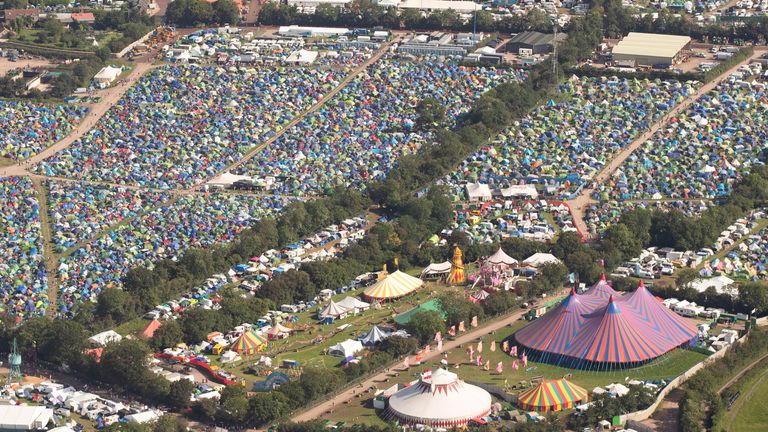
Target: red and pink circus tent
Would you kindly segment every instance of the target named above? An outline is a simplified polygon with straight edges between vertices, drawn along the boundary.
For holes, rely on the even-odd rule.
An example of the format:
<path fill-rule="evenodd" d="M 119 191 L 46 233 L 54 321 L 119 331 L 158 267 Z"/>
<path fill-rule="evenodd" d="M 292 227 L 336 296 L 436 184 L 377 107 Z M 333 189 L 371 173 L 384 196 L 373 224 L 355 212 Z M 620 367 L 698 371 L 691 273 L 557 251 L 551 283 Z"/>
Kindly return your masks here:
<path fill-rule="evenodd" d="M 517 332 L 514 336 L 515 341 L 532 359 L 574 368 L 602 368 L 629 367 L 647 362 L 695 339 L 698 333 L 694 324 L 663 306 L 641 283 L 637 290 L 624 296 L 613 290 L 603 277 L 594 287 L 580 295 L 572 290 L 569 296 L 543 316 Z"/>

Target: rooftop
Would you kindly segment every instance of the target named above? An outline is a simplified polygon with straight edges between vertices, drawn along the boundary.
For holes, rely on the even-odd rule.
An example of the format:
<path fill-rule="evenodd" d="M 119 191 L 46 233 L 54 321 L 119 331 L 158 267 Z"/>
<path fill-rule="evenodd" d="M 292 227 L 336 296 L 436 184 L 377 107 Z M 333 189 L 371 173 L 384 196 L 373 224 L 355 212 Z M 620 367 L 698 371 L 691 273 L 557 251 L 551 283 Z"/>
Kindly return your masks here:
<path fill-rule="evenodd" d="M 672 57 L 676 55 L 692 40 L 687 36 L 668 35 L 631 32 L 615 46 L 612 51 L 614 55 L 619 54 L 645 56 L 659 56 Z"/>

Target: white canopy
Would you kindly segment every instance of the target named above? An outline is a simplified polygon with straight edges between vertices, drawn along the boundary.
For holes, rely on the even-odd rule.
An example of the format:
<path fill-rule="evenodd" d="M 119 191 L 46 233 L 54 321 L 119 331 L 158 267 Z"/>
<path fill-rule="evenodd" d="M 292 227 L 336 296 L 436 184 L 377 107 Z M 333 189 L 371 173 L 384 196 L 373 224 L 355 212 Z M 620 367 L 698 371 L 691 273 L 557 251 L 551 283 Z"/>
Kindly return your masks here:
<path fill-rule="evenodd" d="M 114 342 L 118 342 L 122 340 L 122 336 L 116 332 L 112 330 L 108 330 L 97 334 L 89 338 L 89 342 L 93 345 L 102 347 L 109 343 Z"/>
<path fill-rule="evenodd" d="M 349 311 L 353 311 L 357 312 L 358 311 L 367 310 L 370 306 L 370 304 L 362 301 L 354 297 L 348 296 L 336 304 L 339 306 Z"/>
<path fill-rule="evenodd" d="M 207 184 L 214 185 L 228 186 L 233 184 L 238 181 L 243 180 L 250 181 L 253 179 L 249 176 L 232 174 L 233 173 L 225 172 L 220 175 L 209 181 Z"/>
<path fill-rule="evenodd" d="M 359 341 L 348 339 L 329 348 L 328 354 L 331 355 L 340 357 L 345 358 L 353 356 L 364 349 L 362 343 Z"/>
<path fill-rule="evenodd" d="M 452 265 L 450 261 L 446 261 L 441 263 L 430 263 L 427 267 L 423 269 L 421 273 L 422 277 L 427 276 L 433 276 L 437 275 L 446 274 L 450 272 Z"/>
<path fill-rule="evenodd" d="M 111 83 L 113 81 L 119 76 L 122 71 L 122 69 L 115 67 L 107 66 L 103 68 L 94 76 L 94 80 L 101 82 L 107 82 Z"/>
<path fill-rule="evenodd" d="M 473 419 L 487 415 L 490 411 L 492 401 L 491 396 L 487 391 L 459 380 L 457 375 L 444 369 L 437 369 L 433 371 L 424 373 L 420 380 L 392 395 L 389 400 L 389 412 L 403 423 L 412 424 L 422 424 L 434 427 L 443 427 L 447 428 L 464 425 Z"/>
<path fill-rule="evenodd" d="M 318 314 L 320 319 L 330 317 L 335 319 L 344 317 L 349 313 L 348 309 L 335 302 L 332 299 L 327 306 Z"/>
<path fill-rule="evenodd" d="M 52 419 L 53 413 L 52 409 L 39 406 L 13 405 L 0 405 L 0 430 L 29 430 L 44 429 Z"/>
<path fill-rule="evenodd" d="M 367 346 L 374 345 L 382 341 L 391 335 L 391 333 L 385 330 L 382 330 L 379 326 L 374 326 L 367 334 L 360 339 L 361 343 Z"/>
<path fill-rule="evenodd" d="M 467 195 L 470 200 L 478 200 L 487 201 L 491 200 L 492 196 L 490 188 L 487 184 L 479 183 L 466 183 L 466 189 Z"/>
<path fill-rule="evenodd" d="M 518 263 L 517 260 L 509 256 L 500 248 L 486 260 L 486 263 L 493 265 L 514 265 Z"/>
<path fill-rule="evenodd" d="M 529 184 L 525 184 L 523 185 L 513 185 L 507 188 L 501 190 L 502 196 L 506 198 L 523 198 L 534 199 L 538 198 L 538 193 L 536 189 L 535 185 Z"/>
<path fill-rule="evenodd" d="M 548 253 L 536 253 L 531 256 L 523 261 L 523 265 L 524 264 L 534 267 L 539 267 L 551 263 L 555 264 L 559 264 L 560 260 L 553 255 Z"/>

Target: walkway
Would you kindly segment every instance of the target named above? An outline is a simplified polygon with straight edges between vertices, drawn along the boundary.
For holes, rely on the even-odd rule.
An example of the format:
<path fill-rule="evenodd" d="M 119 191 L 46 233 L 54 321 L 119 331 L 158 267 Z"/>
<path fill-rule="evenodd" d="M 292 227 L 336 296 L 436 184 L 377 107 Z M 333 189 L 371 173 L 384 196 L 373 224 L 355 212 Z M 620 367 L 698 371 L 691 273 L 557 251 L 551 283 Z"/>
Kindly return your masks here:
<path fill-rule="evenodd" d="M 375 375 L 369 377 L 359 385 L 348 389 L 332 398 L 312 407 L 307 410 L 293 416 L 290 420 L 294 422 L 303 422 L 313 420 L 318 418 L 336 406 L 341 406 L 347 401 L 353 399 L 360 389 L 367 389 L 379 382 L 386 380 L 389 374 L 389 370 L 397 366 L 398 362 L 391 366 L 386 370 Z M 443 351 L 450 351 L 510 325 L 519 320 L 529 310 L 525 309 L 521 309 L 509 315 L 490 322 L 484 326 L 470 331 L 459 336 L 455 340 L 444 342 Z M 443 354 L 435 349 L 428 354 L 423 356 L 423 363 L 427 363 L 431 360 L 440 358 Z M 567 294 L 565 290 L 557 295 L 562 295 Z"/>
<path fill-rule="evenodd" d="M 653 137 L 655 133 L 671 119 L 685 110 L 703 95 L 711 91 L 724 79 L 743 65 L 759 58 L 768 50 L 766 47 L 755 48 L 753 55 L 724 72 L 715 79 L 706 84 L 690 95 L 682 102 L 673 108 L 666 114 L 657 120 L 646 132 L 639 136 L 613 158 L 593 179 L 593 183 L 602 183 L 609 179 L 634 151 Z M 578 197 L 567 202 L 570 207 L 575 226 L 579 229 L 588 240 L 593 240 L 592 235 L 588 230 L 584 218 L 584 211 L 592 204 L 597 202 L 591 198 L 594 189 L 584 188 Z"/>

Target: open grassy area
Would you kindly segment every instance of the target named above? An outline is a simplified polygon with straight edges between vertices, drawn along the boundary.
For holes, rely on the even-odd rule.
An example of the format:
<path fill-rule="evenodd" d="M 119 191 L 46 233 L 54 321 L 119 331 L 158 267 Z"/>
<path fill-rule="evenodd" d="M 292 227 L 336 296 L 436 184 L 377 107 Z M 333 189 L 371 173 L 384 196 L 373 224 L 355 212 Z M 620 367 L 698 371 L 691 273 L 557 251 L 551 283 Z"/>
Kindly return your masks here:
<path fill-rule="evenodd" d="M 448 352 L 448 360 L 452 371 L 465 381 L 492 384 L 506 389 L 511 394 L 519 393 L 531 386 L 531 380 L 535 378 L 554 379 L 570 374 L 572 382 L 590 391 L 595 387 L 633 379 L 644 380 L 660 380 L 666 378 L 673 378 L 707 357 L 703 354 L 687 350 L 677 349 L 660 358 L 638 368 L 601 372 L 582 371 L 536 362 L 528 362 L 528 368 L 512 369 L 512 358 L 501 351 L 501 343 L 527 323 L 522 320 L 483 339 L 483 361 L 490 360 L 492 370 L 488 371 L 469 363 L 466 351 L 467 345 L 459 349 Z M 335 421 L 359 422 L 366 424 L 383 424 L 382 420 L 371 407 L 370 394 L 363 397 L 357 398 L 347 405 L 340 407 L 323 417 Z M 407 383 L 417 378 L 420 372 L 428 367 L 439 367 L 437 361 L 425 365 L 411 367 L 409 371 L 393 375 L 378 387 L 384 389 L 396 383 Z M 500 360 L 505 367 L 502 374 L 496 374 L 495 367 Z M 490 348 L 492 341 L 496 341 L 496 351 L 491 353 Z M 472 345 L 477 348 L 476 341 Z"/>
<path fill-rule="evenodd" d="M 731 432 L 742 432 L 763 431 L 768 430 L 768 417 L 765 416 L 765 395 L 768 394 L 768 362 L 763 361 L 760 365 L 763 369 L 741 387 L 741 395 L 734 403 L 730 411 L 726 412 L 719 425 L 719 430 L 723 430 Z"/>

